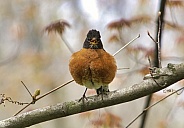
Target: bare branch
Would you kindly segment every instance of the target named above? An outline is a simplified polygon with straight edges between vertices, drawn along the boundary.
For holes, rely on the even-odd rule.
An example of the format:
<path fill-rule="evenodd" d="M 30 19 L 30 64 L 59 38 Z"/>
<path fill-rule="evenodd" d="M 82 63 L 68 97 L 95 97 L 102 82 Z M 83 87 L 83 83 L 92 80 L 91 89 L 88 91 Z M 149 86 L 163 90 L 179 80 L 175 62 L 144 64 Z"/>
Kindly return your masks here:
<path fill-rule="evenodd" d="M 80 100 L 78 99 L 74 101 L 59 103 L 56 105 L 49 106 L 42 108 L 41 108 L 28 112 L 0 121 L 0 127 L 7 128 L 16 128 L 25 127 L 40 123 L 46 121 L 58 118 L 64 117 L 75 114 L 91 110 L 97 109 L 114 105 L 122 103 L 127 102 L 140 98 L 158 91 L 171 85 L 174 83 L 178 82 L 180 80 L 184 79 L 184 63 L 180 64 L 168 64 L 168 66 L 164 68 L 156 68 L 154 73 L 153 74 L 159 85 L 165 85 L 163 86 L 158 86 L 152 78 L 150 74 L 146 76 L 144 80 L 139 84 L 136 84 L 132 86 L 119 90 L 113 91 L 106 95 L 105 94 L 102 101 L 100 96 L 90 96 L 84 103 L 83 105 L 83 102 L 77 102 Z"/>
<path fill-rule="evenodd" d="M 28 103 L 21 102 L 17 101 L 11 99 L 13 98 L 5 96 L 5 94 L 0 94 L 0 98 L 1 96 L 0 101 L 0 105 L 3 104 L 4 104 L 5 107 L 5 101 L 9 102 L 13 104 L 21 105 L 30 104 Z"/>
<path fill-rule="evenodd" d="M 33 97 L 31 93 L 27 87 L 22 80 L 21 82 L 31 97 Z"/>
<path fill-rule="evenodd" d="M 44 94 L 37 98 L 36 99 L 36 95 L 35 98 L 33 95 L 32 98 L 33 98 L 31 102 L 29 103 L 15 114 L 13 115 L 15 116 L 19 114 L 21 112 L 26 108 L 32 104 L 35 104 L 35 102 L 50 94 L 65 86 L 74 81 L 75 80 L 71 80 L 55 88 Z"/>
<path fill-rule="evenodd" d="M 130 44 L 134 41 L 140 37 L 140 34 L 132 40 L 126 44 L 116 52 L 112 55 L 114 56 L 118 54 L 118 53 Z"/>

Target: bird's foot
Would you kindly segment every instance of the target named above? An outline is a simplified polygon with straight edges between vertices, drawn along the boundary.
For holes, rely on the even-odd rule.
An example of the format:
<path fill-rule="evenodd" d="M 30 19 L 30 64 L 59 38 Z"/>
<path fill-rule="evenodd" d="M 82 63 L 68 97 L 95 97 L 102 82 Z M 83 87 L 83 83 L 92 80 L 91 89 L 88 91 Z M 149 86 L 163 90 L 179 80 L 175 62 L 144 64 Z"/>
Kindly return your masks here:
<path fill-rule="evenodd" d="M 79 99 L 79 103 L 81 100 L 84 102 L 84 100 L 88 100 L 86 96 L 84 95 Z"/>
<path fill-rule="evenodd" d="M 109 91 L 109 89 L 108 88 L 104 88 L 101 86 L 100 88 L 96 90 L 98 96 L 101 95 L 103 101 L 103 95 L 107 95 Z"/>
<path fill-rule="evenodd" d="M 84 104 L 84 99 L 88 100 L 86 96 L 85 96 L 87 89 L 88 88 L 86 88 L 83 95 L 79 100 L 79 102 L 82 100 Z"/>

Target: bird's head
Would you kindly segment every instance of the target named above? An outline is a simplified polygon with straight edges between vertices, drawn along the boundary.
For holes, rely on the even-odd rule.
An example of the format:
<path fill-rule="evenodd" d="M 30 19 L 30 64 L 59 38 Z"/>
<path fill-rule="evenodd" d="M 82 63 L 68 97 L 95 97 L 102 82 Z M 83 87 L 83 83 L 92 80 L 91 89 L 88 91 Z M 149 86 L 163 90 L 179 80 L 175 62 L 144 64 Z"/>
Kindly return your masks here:
<path fill-rule="evenodd" d="M 100 38 L 101 38 L 100 33 L 99 31 L 95 30 L 93 30 L 93 29 L 89 31 L 87 35 L 87 39 L 86 37 L 85 41 L 83 45 L 83 48 L 92 49 L 103 49 L 103 45 Z"/>

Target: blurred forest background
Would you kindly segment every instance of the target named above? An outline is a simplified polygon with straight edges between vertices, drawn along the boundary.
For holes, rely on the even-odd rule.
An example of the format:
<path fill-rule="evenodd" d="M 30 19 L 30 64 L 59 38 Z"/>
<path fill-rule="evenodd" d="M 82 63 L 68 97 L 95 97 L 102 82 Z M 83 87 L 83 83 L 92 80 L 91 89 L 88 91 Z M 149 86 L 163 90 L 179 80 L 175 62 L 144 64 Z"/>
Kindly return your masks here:
<path fill-rule="evenodd" d="M 32 99 L 20 81 L 23 81 L 33 94 L 36 89 L 40 89 L 42 94 L 72 79 L 68 67 L 69 60 L 72 53 L 66 46 L 59 34 L 43 32 L 44 28 L 52 22 L 61 19 L 67 22 L 70 26 L 65 29 L 62 38 L 67 41 L 75 52 L 81 49 L 87 33 L 91 29 L 96 29 L 100 31 L 105 50 L 112 54 L 114 53 L 124 45 L 140 34 L 142 36 L 115 57 L 117 62 L 118 68 L 130 68 L 126 69 L 118 70 L 117 74 L 114 80 L 110 85 L 110 90 L 117 90 L 141 82 L 145 74 L 149 73 L 148 66 L 149 68 L 148 56 L 152 57 L 154 50 L 154 43 L 147 34 L 148 30 L 154 38 L 156 31 L 156 22 L 160 0 L 67 0 L 25 0 L 1 0 L 0 3 L 0 94 L 4 94 L 14 100 L 22 102 L 30 102 Z M 143 110 L 145 98 L 141 98 L 134 101 L 122 104 L 88 112 L 46 122 L 32 126 L 30 128 L 58 128 L 62 126 L 64 128 L 71 128 L 75 127 L 84 128 L 123 128 Z M 169 63 L 179 63 L 184 62 L 184 1 L 167 1 L 165 13 L 165 25 L 162 38 L 162 66 L 164 67 Z M 154 128 L 183 128 L 184 124 L 183 120 L 184 116 L 184 94 L 182 93 L 179 95 L 174 95 L 165 100 L 150 110 L 148 121 L 145 127 Z M 81 98 L 85 88 L 74 82 L 42 99 L 35 104 L 27 108 L 24 112 L 54 104 Z M 22 108 L 22 106 L 7 102 L 0 105 L 0 120 L 6 119 L 14 114 Z M 175 84 L 163 91 L 158 92 L 153 95 L 152 104 L 170 93 L 168 89 L 174 90 L 184 85 L 184 81 Z M 138 127 L 140 123 L 140 118 L 130 128 Z M 88 90 L 88 95 L 95 95 L 95 90 Z"/>

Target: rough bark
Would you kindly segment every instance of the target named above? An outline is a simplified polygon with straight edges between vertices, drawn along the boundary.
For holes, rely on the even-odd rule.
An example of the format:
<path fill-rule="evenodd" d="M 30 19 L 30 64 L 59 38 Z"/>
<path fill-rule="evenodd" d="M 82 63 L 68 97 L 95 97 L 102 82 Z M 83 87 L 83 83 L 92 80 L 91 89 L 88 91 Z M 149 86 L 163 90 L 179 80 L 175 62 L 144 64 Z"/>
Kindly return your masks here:
<path fill-rule="evenodd" d="M 154 74 L 150 75 L 150 74 L 145 76 L 143 81 L 142 82 L 120 90 L 113 91 L 108 94 L 103 96 L 103 101 L 101 96 L 93 96 L 86 98 L 89 100 L 84 100 L 84 102 L 80 101 L 80 103 L 78 100 L 61 103 L 54 105 L 41 108 L 28 112 L 0 121 L 0 128 L 21 128 L 33 125 L 39 123 L 58 118 L 65 117 L 71 115 L 76 114 L 87 111 L 97 109 L 114 105 L 122 103 L 131 101 L 145 96 L 158 91 L 171 85 L 183 79 L 184 79 L 184 63 L 180 64 L 168 64 L 168 66 L 160 69 L 158 68 L 153 69 Z"/>

